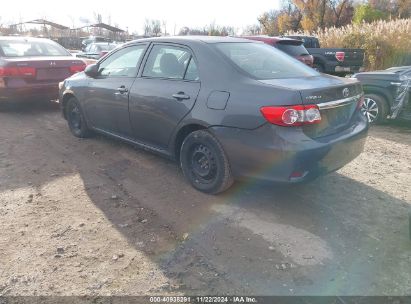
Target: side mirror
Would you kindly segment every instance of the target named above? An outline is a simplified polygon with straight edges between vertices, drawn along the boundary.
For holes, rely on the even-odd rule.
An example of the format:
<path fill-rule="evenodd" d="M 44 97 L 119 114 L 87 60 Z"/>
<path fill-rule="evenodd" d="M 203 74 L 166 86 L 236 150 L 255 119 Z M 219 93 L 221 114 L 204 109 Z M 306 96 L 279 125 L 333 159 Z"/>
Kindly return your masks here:
<path fill-rule="evenodd" d="M 91 64 L 86 67 L 84 71 L 86 75 L 93 78 L 98 76 L 99 69 L 99 65 L 97 64 Z"/>

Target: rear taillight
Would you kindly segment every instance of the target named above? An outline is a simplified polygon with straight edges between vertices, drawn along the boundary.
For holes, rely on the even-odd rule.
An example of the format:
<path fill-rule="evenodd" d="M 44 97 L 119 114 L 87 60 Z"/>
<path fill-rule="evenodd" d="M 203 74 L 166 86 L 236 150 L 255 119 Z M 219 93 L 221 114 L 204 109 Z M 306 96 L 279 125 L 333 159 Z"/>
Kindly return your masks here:
<path fill-rule="evenodd" d="M 32 67 L 0 67 L 0 77 L 35 77 L 36 75 L 36 69 Z"/>
<path fill-rule="evenodd" d="M 321 120 L 321 116 L 320 111 L 317 105 L 298 105 L 296 106 L 274 106 L 262 107 L 260 110 L 262 114 L 268 122 L 278 125 L 283 126 L 300 126 L 302 125 L 319 123 Z"/>
<path fill-rule="evenodd" d="M 345 52 L 336 52 L 335 57 L 339 62 L 343 62 L 345 58 Z"/>
<path fill-rule="evenodd" d="M 107 55 L 108 52 L 107 51 L 104 51 L 100 52 L 100 58 L 105 57 L 103 56 Z"/>
<path fill-rule="evenodd" d="M 85 69 L 86 65 L 84 64 L 78 64 L 80 65 L 76 65 L 70 66 L 70 72 L 73 74 L 80 72 L 81 72 Z"/>

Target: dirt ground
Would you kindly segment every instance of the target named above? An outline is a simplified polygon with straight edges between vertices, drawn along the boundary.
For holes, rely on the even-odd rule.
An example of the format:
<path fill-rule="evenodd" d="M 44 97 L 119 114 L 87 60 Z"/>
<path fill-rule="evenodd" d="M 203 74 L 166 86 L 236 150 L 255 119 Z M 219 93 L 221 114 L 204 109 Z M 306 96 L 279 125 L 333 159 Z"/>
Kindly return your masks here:
<path fill-rule="evenodd" d="M 111 139 L 100 136 L 85 140 L 73 138 L 56 106 L 16 107 L 0 113 L 0 295 L 193 295 L 210 294 L 303 295 L 411 295 L 411 242 L 409 238 L 408 213 L 411 200 L 411 128 L 396 124 L 373 127 L 370 132 L 365 151 L 359 158 L 341 170 L 308 184 L 284 188 L 252 180 L 239 183 L 223 195 L 211 196 L 197 192 L 187 184 L 175 163 Z"/>

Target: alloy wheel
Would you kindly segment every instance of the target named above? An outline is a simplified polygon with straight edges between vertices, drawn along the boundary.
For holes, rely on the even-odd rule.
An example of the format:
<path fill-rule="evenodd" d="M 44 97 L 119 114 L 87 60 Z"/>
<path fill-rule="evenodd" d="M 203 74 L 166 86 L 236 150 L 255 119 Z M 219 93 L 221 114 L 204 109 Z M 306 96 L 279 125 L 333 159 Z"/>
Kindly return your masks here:
<path fill-rule="evenodd" d="M 368 97 L 367 96 L 364 100 L 364 102 L 361 110 L 364 115 L 365 115 L 370 123 L 372 123 L 376 121 L 378 117 L 379 113 L 379 108 L 377 103 L 375 100 Z"/>

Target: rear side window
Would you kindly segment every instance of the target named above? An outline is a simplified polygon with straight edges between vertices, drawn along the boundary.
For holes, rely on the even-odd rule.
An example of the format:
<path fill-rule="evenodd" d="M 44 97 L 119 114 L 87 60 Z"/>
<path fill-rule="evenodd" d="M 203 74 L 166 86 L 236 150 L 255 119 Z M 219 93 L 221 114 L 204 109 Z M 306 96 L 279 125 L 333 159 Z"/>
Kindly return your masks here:
<path fill-rule="evenodd" d="M 183 79 L 188 65 L 191 57 L 191 53 L 186 49 L 174 46 L 158 45 L 154 45 L 147 60 L 146 64 L 143 71 L 143 76 L 146 77 L 160 78 L 179 79 Z"/>
<path fill-rule="evenodd" d="M 269 45 L 261 43 L 216 43 L 215 46 L 224 56 L 228 61 L 232 63 L 244 72 L 253 78 L 262 80 L 267 79 L 302 77 L 318 76 L 321 74 L 297 60 Z"/>
<path fill-rule="evenodd" d="M 135 46 L 130 46 L 116 52 L 103 61 L 100 65 L 99 74 L 100 76 L 129 77 L 136 77 L 138 69 L 138 64 L 141 58 L 146 47 L 146 45 L 137 45 Z"/>
<path fill-rule="evenodd" d="M 187 69 L 185 77 L 186 80 L 197 81 L 199 80 L 199 75 L 196 63 L 195 62 L 193 57 L 191 57 L 189 64 L 187 68 Z"/>
<path fill-rule="evenodd" d="M 303 45 L 302 42 L 293 42 L 285 41 L 283 42 L 279 42 L 274 46 L 276 47 L 280 50 L 292 56 L 296 56 L 309 55 L 308 51 L 306 49 Z"/>
<path fill-rule="evenodd" d="M 69 52 L 59 45 L 53 42 L 37 40 L 4 40 L 0 42 L 0 48 L 1 52 L 4 57 L 30 57 L 53 56 L 72 56 Z"/>

